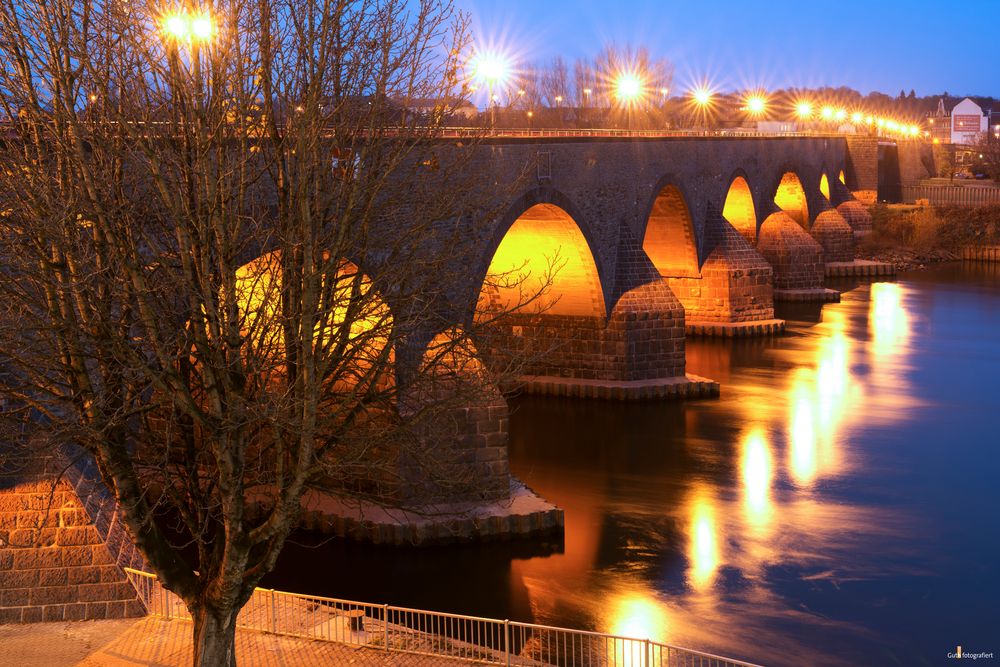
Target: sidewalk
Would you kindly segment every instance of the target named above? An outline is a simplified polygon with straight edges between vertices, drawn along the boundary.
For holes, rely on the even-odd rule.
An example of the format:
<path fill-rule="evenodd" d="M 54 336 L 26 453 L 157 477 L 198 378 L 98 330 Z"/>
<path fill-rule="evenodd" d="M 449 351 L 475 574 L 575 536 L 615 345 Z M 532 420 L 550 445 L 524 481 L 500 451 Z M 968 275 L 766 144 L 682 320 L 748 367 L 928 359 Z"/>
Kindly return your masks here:
<path fill-rule="evenodd" d="M 187 667 L 191 664 L 191 623 L 148 617 L 139 619 L 42 623 L 18 625 L 0 625 L 0 663 L 14 667 L 61 667 L 75 665 L 82 667 Z M 354 647 L 343 644 L 286 637 L 251 631 L 238 631 L 236 636 L 237 662 L 242 667 L 281 667 L 285 666 L 324 667 L 332 665 L 388 665 L 402 667 L 459 667 L 470 663 L 461 660 L 393 653 L 388 654 L 376 649 Z"/>

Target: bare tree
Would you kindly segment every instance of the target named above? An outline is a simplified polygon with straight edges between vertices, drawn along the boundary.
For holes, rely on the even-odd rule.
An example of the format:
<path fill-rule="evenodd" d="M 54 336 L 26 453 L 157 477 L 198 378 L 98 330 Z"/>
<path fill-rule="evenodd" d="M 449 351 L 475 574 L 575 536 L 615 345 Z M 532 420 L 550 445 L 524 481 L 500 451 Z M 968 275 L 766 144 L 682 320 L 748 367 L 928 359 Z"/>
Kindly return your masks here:
<path fill-rule="evenodd" d="M 541 99 L 546 106 L 553 107 L 565 106 L 570 103 L 571 99 L 569 92 L 569 77 L 567 65 L 561 56 L 556 56 L 548 65 L 540 70 L 539 83 Z"/>
<path fill-rule="evenodd" d="M 462 263 L 457 218 L 469 203 L 447 194 L 474 188 L 459 160 L 434 152 L 441 119 L 407 115 L 408 100 L 445 98 L 459 89 L 467 21 L 445 0 L 240 0 L 170 17 L 142 2 L 3 0 L 0 10 L 0 104 L 11 121 L 0 151 L 0 342 L 0 381 L 5 417 L 19 418 L 56 443 L 71 443 L 94 459 L 147 563 L 193 612 L 195 665 L 234 665 L 235 617 L 274 562 L 298 518 L 303 493 L 318 481 L 382 503 L 399 502 L 404 484 L 419 478 L 443 493 L 471 492 L 486 482 L 453 461 L 448 447 L 433 437 L 457 406 L 497 400 L 495 374 L 478 363 L 470 329 L 503 313 L 471 318 L 463 329 L 443 318 L 452 285 L 440 279 L 446 261 Z M 163 527 L 166 520 L 177 522 L 181 539 Z M 197 553 L 193 562 L 180 555 L 185 543 Z"/>
<path fill-rule="evenodd" d="M 632 75 L 640 81 L 641 89 L 637 104 L 647 108 L 661 103 L 666 96 L 664 92 L 670 89 L 673 76 L 673 65 L 666 59 L 652 57 L 646 48 L 620 47 L 609 43 L 595 59 L 592 68 L 597 79 L 601 82 L 597 98 L 603 106 L 614 107 L 620 103 L 616 91 L 617 82 L 622 75 Z"/>

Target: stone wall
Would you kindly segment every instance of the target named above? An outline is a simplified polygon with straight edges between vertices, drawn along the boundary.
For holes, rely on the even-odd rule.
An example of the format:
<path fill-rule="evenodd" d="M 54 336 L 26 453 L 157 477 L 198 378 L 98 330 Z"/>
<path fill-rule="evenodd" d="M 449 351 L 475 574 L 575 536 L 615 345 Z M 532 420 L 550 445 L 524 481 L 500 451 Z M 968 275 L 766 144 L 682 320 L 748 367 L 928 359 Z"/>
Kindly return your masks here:
<path fill-rule="evenodd" d="M 122 567 L 143 568 L 143 562 L 120 520 L 118 507 L 111 495 L 95 478 L 92 466 L 78 464 L 70 467 L 64 476 L 56 481 L 58 471 L 35 470 L 0 476 L 0 623 L 13 623 L 135 617 L 144 615 L 145 611 Z"/>
<path fill-rule="evenodd" d="M 903 185 L 914 185 L 924 179 L 937 176 L 936 170 L 933 146 L 924 142 L 912 141 L 897 142 L 899 164 L 901 181 Z"/>
<path fill-rule="evenodd" d="M 873 203 L 877 200 L 878 184 L 878 138 L 867 135 L 846 135 L 847 154 L 845 174 L 846 184 L 857 199 L 866 203 Z"/>

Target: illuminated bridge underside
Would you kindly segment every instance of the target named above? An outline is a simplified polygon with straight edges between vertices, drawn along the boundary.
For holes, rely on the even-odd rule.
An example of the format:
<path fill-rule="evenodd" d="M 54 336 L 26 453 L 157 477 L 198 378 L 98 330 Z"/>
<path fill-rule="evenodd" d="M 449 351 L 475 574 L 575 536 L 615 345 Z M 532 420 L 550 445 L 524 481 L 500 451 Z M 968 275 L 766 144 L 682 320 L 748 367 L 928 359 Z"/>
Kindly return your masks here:
<path fill-rule="evenodd" d="M 606 316 L 599 274 L 585 238 L 574 220 L 563 209 L 551 204 L 535 204 L 516 219 L 497 248 L 479 298 L 480 317 L 499 307 L 503 307 L 501 334 L 490 342 L 490 364 L 525 363 L 523 391 L 535 393 L 627 399 L 712 394 L 718 386 L 701 378 L 688 378 L 684 371 L 684 309 L 630 237 L 618 254 L 623 263 L 634 263 L 634 276 L 645 272 L 644 281 L 621 294 L 610 314 Z M 518 305 L 544 284 L 548 287 L 534 302 Z M 536 277 L 544 274 L 547 278 L 539 283 Z M 516 286 L 509 279 L 516 274 Z"/>
<path fill-rule="evenodd" d="M 684 306 L 687 333 L 730 336 L 774 333 L 781 330 L 783 322 L 774 319 L 770 266 L 754 249 L 750 242 L 727 221 L 714 213 L 706 221 L 703 243 L 710 252 L 700 268 L 689 209 L 679 189 L 673 186 L 663 188 L 654 201 L 646 228 L 643 249 Z M 751 240 L 756 234 L 756 222 L 751 192 L 745 180 L 738 177 L 730 189 L 725 207 Z"/>

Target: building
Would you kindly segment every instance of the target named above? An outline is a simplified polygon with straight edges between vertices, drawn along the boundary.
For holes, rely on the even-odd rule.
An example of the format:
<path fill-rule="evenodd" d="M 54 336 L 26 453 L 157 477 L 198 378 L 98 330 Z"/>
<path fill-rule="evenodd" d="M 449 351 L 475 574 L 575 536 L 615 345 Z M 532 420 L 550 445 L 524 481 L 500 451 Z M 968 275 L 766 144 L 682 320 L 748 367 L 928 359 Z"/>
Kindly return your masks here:
<path fill-rule="evenodd" d="M 984 114 L 983 109 L 969 98 L 965 98 L 954 107 L 949 114 L 945 111 L 943 99 L 939 101 L 937 112 L 928 119 L 929 131 L 933 142 L 942 144 L 973 145 L 977 143 L 982 134 L 987 132 L 990 128 L 990 118 Z"/>

